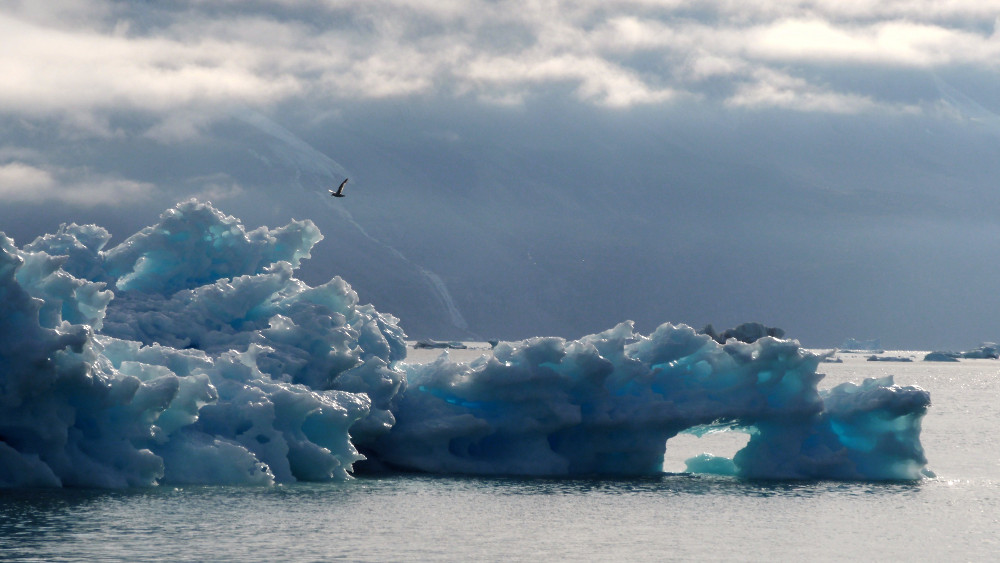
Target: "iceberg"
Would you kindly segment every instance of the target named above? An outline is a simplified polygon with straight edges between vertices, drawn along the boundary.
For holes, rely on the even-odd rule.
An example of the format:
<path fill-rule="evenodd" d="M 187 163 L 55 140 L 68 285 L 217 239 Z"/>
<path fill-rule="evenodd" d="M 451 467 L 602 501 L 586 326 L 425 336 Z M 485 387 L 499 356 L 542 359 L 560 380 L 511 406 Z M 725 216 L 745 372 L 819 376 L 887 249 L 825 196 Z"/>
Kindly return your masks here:
<path fill-rule="evenodd" d="M 824 356 L 804 351 L 797 342 L 765 336 L 749 344 L 732 339 L 723 345 L 685 325 L 663 324 L 648 336 L 637 334 L 629 321 L 610 330 L 574 341 L 550 337 L 498 344 L 493 354 L 467 364 L 452 363 L 445 354 L 434 363 L 405 366 L 408 387 L 394 412 L 398 423 L 372 446 L 379 459 L 393 467 L 437 473 L 547 475 L 647 475 L 661 472 L 667 442 L 682 431 L 739 430 L 750 434 L 750 441 L 731 461 L 734 475 L 749 478 L 788 479 L 918 479 L 927 463 L 919 442 L 920 423 L 930 401 L 928 392 L 916 387 L 897 387 L 890 376 L 818 391 L 816 368 Z M 726 467 L 728 462 L 715 460 L 698 466 Z"/>
<path fill-rule="evenodd" d="M 932 362 L 959 362 L 959 354 L 952 352 L 929 352 L 924 357 L 923 361 Z"/>
<path fill-rule="evenodd" d="M 469 347 L 462 342 L 456 341 L 442 342 L 431 339 L 417 341 L 413 346 L 416 349 L 466 349 Z"/>
<path fill-rule="evenodd" d="M 295 222 L 281 229 L 246 231 L 239 222 L 208 205 L 189 200 L 164 213 L 159 222 L 108 250 L 103 249 L 111 235 L 99 227 L 68 225 L 19 249 L 3 234 L 0 242 L 0 486 L 140 486 L 161 483 L 259 483 L 348 478 L 353 463 L 363 458 L 350 438 L 369 441 L 393 425 L 392 402 L 405 385 L 405 374 L 393 365 L 407 353 L 398 320 L 359 303 L 357 294 L 340 277 L 311 288 L 291 274 L 322 236 L 310 221 Z"/>
<path fill-rule="evenodd" d="M 985 342 L 978 348 L 961 352 L 943 351 L 936 351 L 925 354 L 924 361 L 956 362 L 960 359 L 996 359 L 1000 358 L 1000 346 L 992 342 Z"/>
<path fill-rule="evenodd" d="M 882 348 L 880 339 L 865 339 L 847 338 L 840 346 L 841 351 L 850 353 L 851 352 L 869 352 L 879 354 L 884 352 L 884 349 Z"/>
<path fill-rule="evenodd" d="M 300 480 L 345 480 L 362 468 L 476 474 L 561 475 L 644 475 L 661 473 L 666 442 L 680 432 L 734 430 L 750 433 L 750 441 L 731 458 L 691 459 L 689 469 L 751 478 L 918 479 L 927 471 L 919 436 L 921 419 L 930 403 L 928 392 L 915 387 L 898 387 L 888 377 L 818 392 L 820 356 L 802 349 L 796 341 L 763 335 L 749 343 L 733 338 L 723 344 L 684 325 L 663 324 L 648 336 L 636 333 L 630 321 L 575 341 L 548 336 L 498 344 L 473 363 L 452 362 L 446 351 L 433 363 L 409 363 L 400 320 L 359 301 L 357 293 L 341 277 L 312 288 L 294 275 L 322 236 L 311 221 L 294 221 L 284 227 L 250 229 L 206 203 L 190 200 L 164 212 L 157 223 L 107 249 L 111 234 L 96 225 L 67 225 L 20 248 L 0 232 L 0 487 L 124 487 L 190 483 L 267 485 Z"/>
<path fill-rule="evenodd" d="M 901 356 L 882 356 L 875 354 L 867 357 L 866 361 L 873 362 L 900 362 L 904 363 L 913 361 L 913 357 Z"/>

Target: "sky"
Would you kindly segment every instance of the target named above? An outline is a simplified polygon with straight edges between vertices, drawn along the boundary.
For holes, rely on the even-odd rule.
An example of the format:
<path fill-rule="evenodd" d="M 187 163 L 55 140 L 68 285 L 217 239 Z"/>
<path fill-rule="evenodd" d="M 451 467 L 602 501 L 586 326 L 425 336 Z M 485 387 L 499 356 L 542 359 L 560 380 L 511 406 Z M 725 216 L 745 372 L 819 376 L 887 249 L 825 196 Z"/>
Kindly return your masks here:
<path fill-rule="evenodd" d="M 101 224 L 120 242 L 180 201 L 196 197 L 242 219 L 248 228 L 310 218 L 325 233 L 300 275 L 312 284 L 340 275 L 379 310 L 392 313 L 412 338 L 513 339 L 544 334 L 574 338 L 632 320 L 646 333 L 664 321 L 724 329 L 749 320 L 780 327 L 809 347 L 835 347 L 847 338 L 879 338 L 887 348 L 966 349 L 1000 339 L 998 287 L 1000 179 L 1000 1 L 944 0 L 685 1 L 681 0 L 533 1 L 411 0 L 0 1 L 0 229 L 22 245 L 69 222 Z M 348 176 L 345 199 L 326 194 Z"/>

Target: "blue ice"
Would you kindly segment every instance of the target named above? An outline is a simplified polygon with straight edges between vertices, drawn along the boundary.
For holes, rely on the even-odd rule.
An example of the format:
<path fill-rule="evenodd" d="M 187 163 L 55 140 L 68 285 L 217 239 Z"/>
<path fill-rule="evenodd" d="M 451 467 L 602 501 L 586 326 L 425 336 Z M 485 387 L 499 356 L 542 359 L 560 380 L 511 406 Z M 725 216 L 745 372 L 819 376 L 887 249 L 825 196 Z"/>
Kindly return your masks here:
<path fill-rule="evenodd" d="M 819 357 L 802 349 L 795 341 L 766 337 L 752 343 L 718 343 L 684 325 L 664 324 L 648 335 L 637 334 L 630 322 L 574 341 L 549 337 L 497 344 L 493 355 L 468 364 L 442 358 L 429 364 L 408 364 L 401 321 L 359 301 L 356 292 L 340 277 L 313 288 L 295 277 L 295 271 L 323 236 L 310 220 L 250 231 L 209 204 L 191 200 L 166 211 L 156 224 L 105 250 L 111 234 L 97 225 L 67 225 L 20 248 L 0 232 L 0 487 L 50 486 L 123 487 L 172 483 L 245 484 L 348 479 L 366 455 L 374 465 L 429 472 L 538 475 L 611 474 L 646 475 L 660 472 L 667 439 L 695 427 L 737 427 L 751 434 L 750 442 L 732 458 L 691 459 L 690 470 L 759 478 L 917 479 L 927 465 L 919 440 L 921 418 L 929 405 L 929 393 L 916 387 L 898 387 L 889 378 L 842 385 L 822 394 L 817 390 Z"/>

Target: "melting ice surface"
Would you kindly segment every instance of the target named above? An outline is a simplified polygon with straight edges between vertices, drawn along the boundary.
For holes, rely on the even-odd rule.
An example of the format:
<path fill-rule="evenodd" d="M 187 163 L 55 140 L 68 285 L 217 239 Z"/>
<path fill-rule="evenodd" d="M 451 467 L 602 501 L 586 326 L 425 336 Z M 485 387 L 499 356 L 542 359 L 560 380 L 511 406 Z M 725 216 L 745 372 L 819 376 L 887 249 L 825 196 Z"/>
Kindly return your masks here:
<path fill-rule="evenodd" d="M 282 228 L 247 231 L 238 220 L 193 199 L 163 213 L 159 222 L 105 251 L 111 234 L 99 226 L 67 225 L 20 248 L 0 232 L 0 486 L 144 486 L 162 483 L 250 484 L 347 478 L 361 459 L 376 467 L 451 473 L 545 475 L 660 473 L 667 440 L 683 431 L 742 430 L 752 438 L 732 459 L 701 456 L 688 461 L 689 470 L 758 478 L 910 479 L 922 476 L 926 462 L 919 440 L 920 422 L 930 402 L 926 390 L 893 385 L 891 378 L 844 384 L 821 394 L 817 389 L 819 356 L 801 349 L 797 342 L 766 337 L 754 343 L 718 343 L 684 325 L 663 324 L 650 335 L 636 334 L 630 322 L 575 341 L 544 337 L 499 344 L 491 355 L 470 363 L 453 363 L 444 356 L 430 364 L 407 364 L 404 336 L 397 319 L 358 302 L 357 294 L 339 277 L 313 288 L 294 277 L 294 271 L 322 236 L 311 221 L 296 221 Z"/>

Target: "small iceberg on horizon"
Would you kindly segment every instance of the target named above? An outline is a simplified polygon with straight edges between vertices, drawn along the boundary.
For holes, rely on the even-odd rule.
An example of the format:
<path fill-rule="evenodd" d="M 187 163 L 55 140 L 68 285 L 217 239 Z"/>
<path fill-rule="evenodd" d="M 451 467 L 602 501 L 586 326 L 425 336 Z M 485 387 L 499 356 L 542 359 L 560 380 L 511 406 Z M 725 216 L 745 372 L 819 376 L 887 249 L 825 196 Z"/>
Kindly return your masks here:
<path fill-rule="evenodd" d="M 982 343 L 979 348 L 960 352 L 940 351 L 931 352 L 924 356 L 924 361 L 949 362 L 956 362 L 962 359 L 1000 359 L 1000 346 L 992 342 Z"/>
<path fill-rule="evenodd" d="M 847 353 L 869 353 L 880 354 L 886 352 L 882 346 L 880 339 L 864 339 L 848 338 L 840 345 L 840 351 Z"/>
<path fill-rule="evenodd" d="M 457 341 L 438 341 L 431 339 L 425 339 L 423 340 L 419 340 L 413 344 L 413 349 L 452 349 L 463 350 L 468 348 L 467 344 Z"/>

